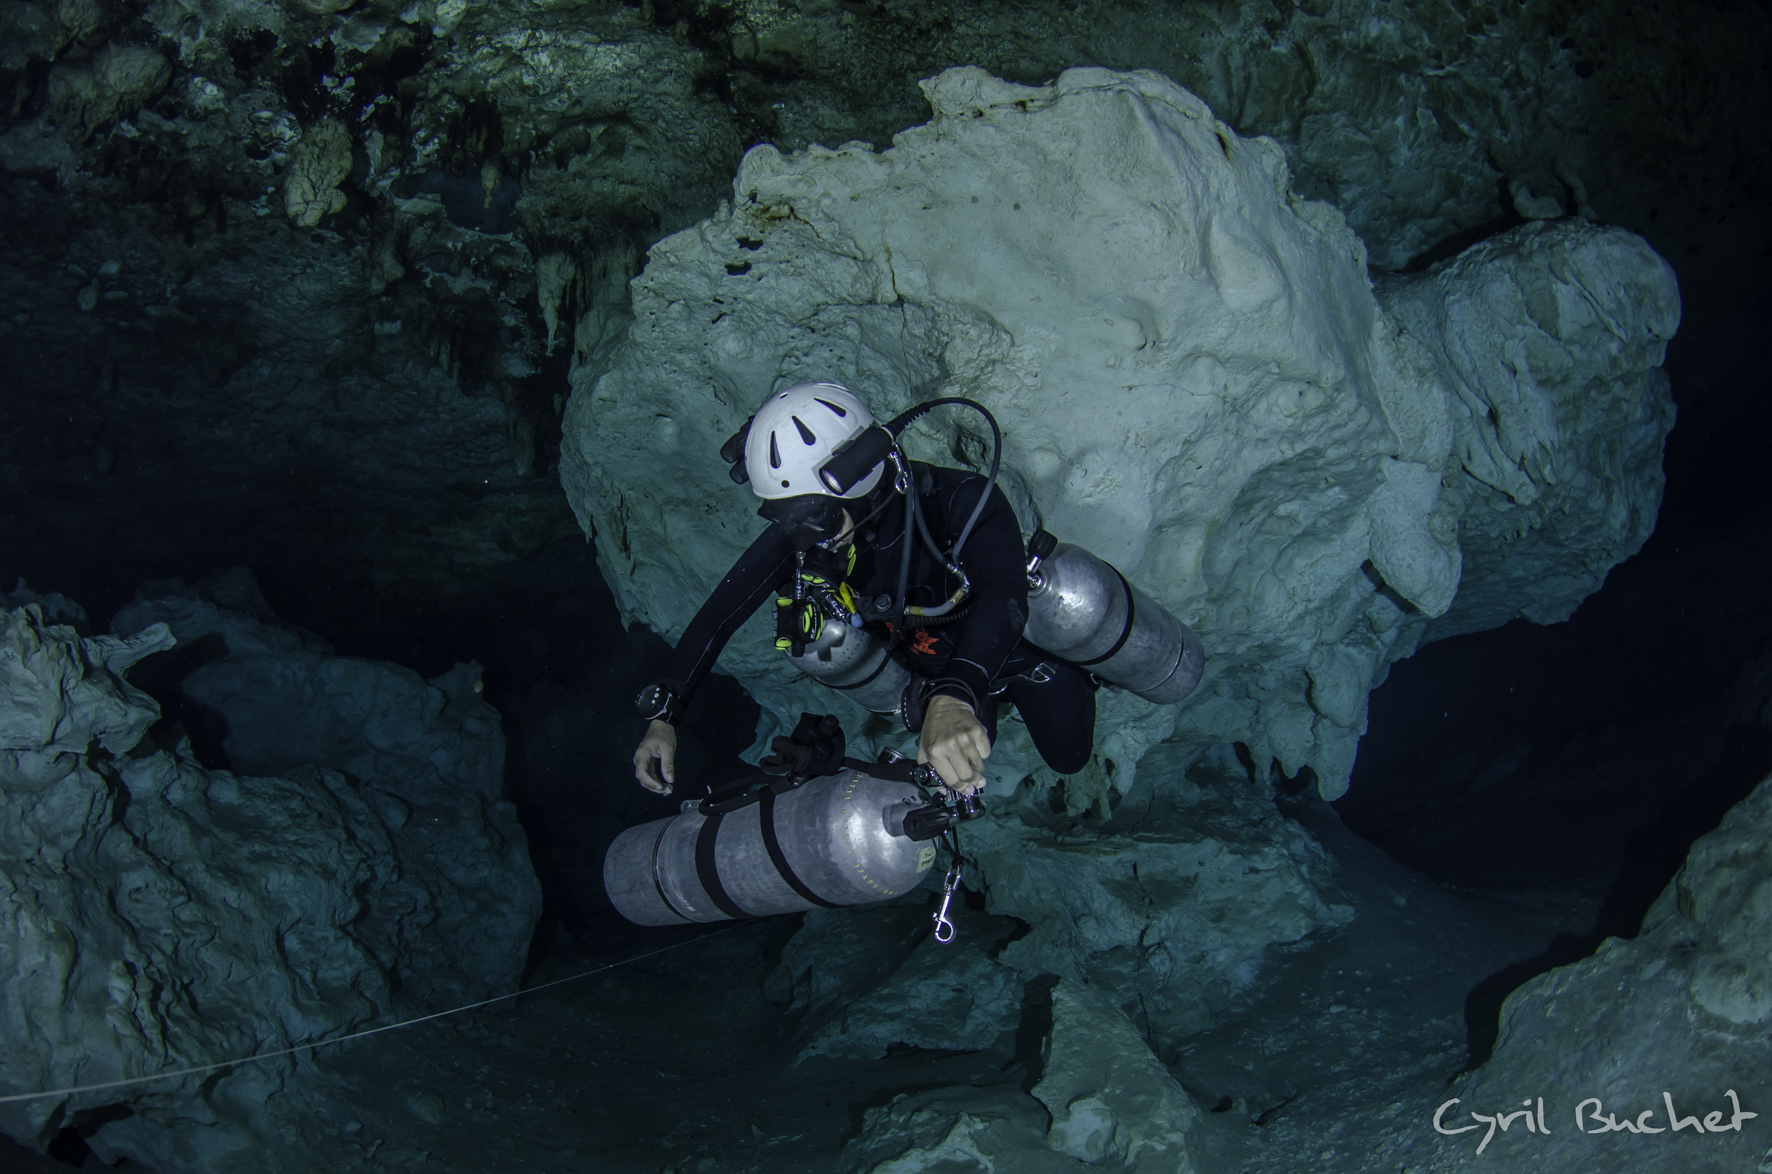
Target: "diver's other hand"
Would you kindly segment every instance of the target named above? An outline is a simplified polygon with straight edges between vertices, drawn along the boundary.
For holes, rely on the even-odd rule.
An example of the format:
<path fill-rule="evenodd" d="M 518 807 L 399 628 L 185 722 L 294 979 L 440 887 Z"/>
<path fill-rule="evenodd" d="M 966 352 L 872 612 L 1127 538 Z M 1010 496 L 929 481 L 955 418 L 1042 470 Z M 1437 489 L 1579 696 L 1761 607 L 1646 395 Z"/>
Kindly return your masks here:
<path fill-rule="evenodd" d="M 677 746 L 677 736 L 673 725 L 654 719 L 634 755 L 635 773 L 637 779 L 647 790 L 663 795 L 671 794 L 674 782 L 674 763 Z"/>
<path fill-rule="evenodd" d="M 990 739 L 971 706 L 961 699 L 943 693 L 930 698 L 926 708 L 919 746 L 918 762 L 931 764 L 949 789 L 968 794 L 981 789 L 985 782 L 981 767 L 991 751 Z"/>

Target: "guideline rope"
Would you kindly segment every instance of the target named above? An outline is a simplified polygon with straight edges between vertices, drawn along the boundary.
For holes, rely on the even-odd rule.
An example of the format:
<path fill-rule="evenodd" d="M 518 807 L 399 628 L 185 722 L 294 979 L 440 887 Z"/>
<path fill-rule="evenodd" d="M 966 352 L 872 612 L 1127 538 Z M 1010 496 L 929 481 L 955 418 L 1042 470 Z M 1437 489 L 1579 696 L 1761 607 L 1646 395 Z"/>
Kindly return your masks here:
<path fill-rule="evenodd" d="M 510 999 L 531 994 L 665 953 L 735 929 L 738 925 L 730 925 L 722 929 L 565 978 L 449 1010 L 365 1030 L 332 1039 L 311 1042 L 273 1052 L 250 1055 L 233 1060 L 135 1078 L 77 1086 L 34 1093 L 0 1096 L 0 1105 L 115 1088 L 206 1073 L 247 1063 L 272 1059 L 422 1023 Z"/>

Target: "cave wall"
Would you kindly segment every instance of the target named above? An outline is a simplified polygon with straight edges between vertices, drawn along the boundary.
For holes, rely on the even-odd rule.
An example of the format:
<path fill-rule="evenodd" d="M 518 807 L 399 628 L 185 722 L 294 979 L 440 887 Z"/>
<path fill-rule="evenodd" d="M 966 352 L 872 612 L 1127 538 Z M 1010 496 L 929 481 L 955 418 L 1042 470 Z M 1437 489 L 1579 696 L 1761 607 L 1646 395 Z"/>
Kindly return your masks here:
<path fill-rule="evenodd" d="M 721 486 L 717 447 L 773 389 L 795 380 L 830 378 L 865 391 L 882 418 L 932 394 L 970 394 L 1004 424 L 1004 477 L 1022 525 L 1083 541 L 1200 634 L 1211 657 L 1197 695 L 1175 708 L 1104 693 L 1098 708 L 1100 761 L 1077 794 L 1130 789 L 1144 748 L 1167 738 L 1201 746 L 1239 741 L 1290 776 L 1311 767 L 1326 798 L 1345 792 L 1370 688 L 1468 593 L 1465 626 L 1492 626 L 1523 612 L 1544 621 L 1563 618 L 1648 536 L 1661 492 L 1660 451 L 1673 416 L 1660 360 L 1680 318 L 1672 269 L 1639 238 L 1578 220 L 1524 225 L 1436 269 L 1371 286 L 1361 246 L 1334 208 L 1297 198 L 1276 145 L 1237 136 L 1191 95 L 1156 75 L 1070 70 L 1051 87 L 1019 87 L 964 68 L 926 83 L 937 116 L 885 150 L 750 151 L 717 215 L 656 245 L 634 289 L 634 326 L 600 360 L 579 365 L 563 428 L 562 479 L 625 615 L 675 636 L 761 526 L 750 493 Z M 774 714 L 759 742 L 828 702 L 775 655 L 760 614 L 729 645 L 722 662 Z M 982 468 L 989 433 L 957 411 L 922 429 L 926 453 Z M 1027 776 L 1052 781 L 1013 724 L 993 752 L 1000 794 Z M 1464 534 L 1476 539 L 1474 566 L 1465 573 Z"/>
<path fill-rule="evenodd" d="M 1665 257 L 1737 273 L 1756 248 L 1766 86 L 1759 68 L 1769 25 L 1757 5 L 1503 4 L 1464 11 L 1434 0 L 1386 4 L 1087 4 L 1048 11 L 1021 5 L 698 3 L 251 3 L 119 5 L 90 0 L 32 0 L 0 15 L 0 174 L 14 218 L 0 248 L 0 344 L 17 393 L 8 397 L 3 508 L 21 572 L 74 587 L 107 612 L 142 579 L 249 561 L 333 632 L 451 607 L 505 568 L 574 532 L 551 481 L 567 368 L 620 329 L 627 281 L 650 243 L 714 211 L 743 147 L 769 140 L 785 151 L 858 139 L 880 146 L 929 115 L 916 81 L 959 63 L 1032 84 L 1075 65 L 1157 69 L 1201 97 L 1228 126 L 1278 142 L 1301 194 L 1337 205 L 1381 268 L 1396 268 L 1518 219 L 1577 212 L 1647 233 Z M 69 515 L 112 542 L 105 560 L 55 543 L 46 515 Z"/>
<path fill-rule="evenodd" d="M 4 988 L 6 1094 L 15 1095 L 198 1069 L 160 1081 L 32 1099 L 0 1107 L 0 1129 L 40 1151 L 70 1128 L 105 1162 L 129 1156 L 159 1169 L 300 1170 L 361 1159 L 362 1147 L 346 1135 L 351 1103 L 333 1073 L 304 1052 L 234 1065 L 233 1060 L 296 1048 L 514 989 L 541 903 L 513 805 L 501 798 L 503 747 L 496 715 L 477 695 L 472 665 L 428 684 L 408 669 L 335 656 L 324 643 L 267 615 L 249 577 L 235 576 L 210 593 L 166 583 L 131 609 L 127 636 L 82 637 L 65 621 L 81 618 L 58 597 L 0 596 L 0 801 L 5 807 L 0 883 L 7 892 L 0 955 L 11 981 Z M 160 722 L 160 706 L 126 679 L 131 666 L 152 655 L 167 656 L 226 728 L 236 770 L 203 765 L 184 727 Z"/>
<path fill-rule="evenodd" d="M 1507 1172 L 1560 1164 L 1577 1169 L 1651 1161 L 1697 1174 L 1758 1168 L 1765 1157 L 1763 1126 L 1751 1123 L 1766 1110 L 1763 1079 L 1772 1062 L 1765 1025 L 1772 1019 L 1772 974 L 1764 944 L 1772 930 L 1772 874 L 1767 832 L 1772 831 L 1772 780 L 1767 780 L 1727 813 L 1718 827 L 1697 839 L 1678 874 L 1654 902 L 1636 935 L 1607 938 L 1590 957 L 1536 977 L 1509 995 L 1502 1011 L 1500 1036 L 1492 1058 L 1448 1087 L 1444 1128 L 1462 1131 L 1433 1151 L 1425 1170 L 1462 1169 L 1480 1143 L 1493 1167 Z M 1525 1098 L 1545 1107 L 1547 1131 L 1533 1135 L 1516 1119 L 1505 1133 L 1478 1120 L 1513 1111 Z"/>

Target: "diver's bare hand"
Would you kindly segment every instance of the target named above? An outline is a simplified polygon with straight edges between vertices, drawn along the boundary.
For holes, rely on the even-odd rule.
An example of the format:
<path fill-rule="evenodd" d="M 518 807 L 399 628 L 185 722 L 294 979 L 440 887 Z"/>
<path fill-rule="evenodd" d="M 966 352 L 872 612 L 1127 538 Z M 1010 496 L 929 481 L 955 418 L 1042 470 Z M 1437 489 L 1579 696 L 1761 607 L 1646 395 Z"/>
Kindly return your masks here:
<path fill-rule="evenodd" d="M 981 789 L 986 781 L 982 773 L 983 762 L 991 752 L 990 738 L 971 707 L 962 699 L 939 693 L 930 699 L 926 707 L 919 745 L 918 762 L 931 764 L 948 788 L 967 795 Z"/>
<path fill-rule="evenodd" d="M 673 725 L 654 719 L 634 755 L 635 775 L 640 784 L 648 790 L 663 795 L 671 795 L 674 782 L 674 763 L 677 746 L 677 736 Z"/>

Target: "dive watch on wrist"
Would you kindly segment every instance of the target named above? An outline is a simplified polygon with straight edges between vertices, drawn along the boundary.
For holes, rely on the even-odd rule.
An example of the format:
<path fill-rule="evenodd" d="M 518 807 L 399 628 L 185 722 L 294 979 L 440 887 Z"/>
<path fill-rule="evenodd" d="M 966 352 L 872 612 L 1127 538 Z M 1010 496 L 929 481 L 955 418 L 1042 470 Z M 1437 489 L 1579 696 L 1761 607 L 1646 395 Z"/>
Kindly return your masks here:
<path fill-rule="evenodd" d="M 675 725 L 687 703 L 671 682 L 659 681 L 646 686 L 636 698 L 635 710 L 643 719 L 661 721 Z"/>

